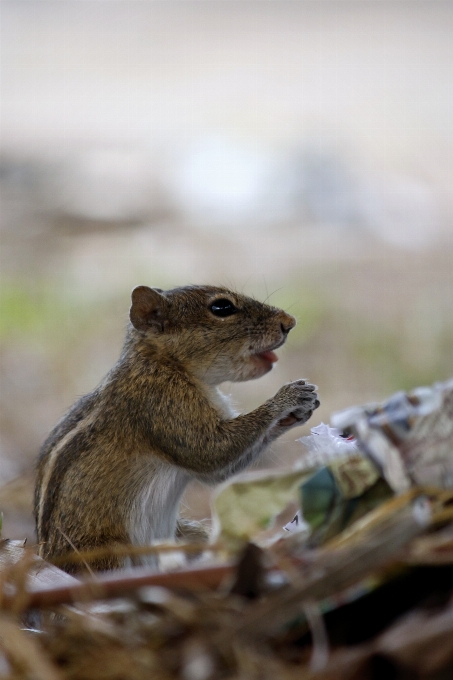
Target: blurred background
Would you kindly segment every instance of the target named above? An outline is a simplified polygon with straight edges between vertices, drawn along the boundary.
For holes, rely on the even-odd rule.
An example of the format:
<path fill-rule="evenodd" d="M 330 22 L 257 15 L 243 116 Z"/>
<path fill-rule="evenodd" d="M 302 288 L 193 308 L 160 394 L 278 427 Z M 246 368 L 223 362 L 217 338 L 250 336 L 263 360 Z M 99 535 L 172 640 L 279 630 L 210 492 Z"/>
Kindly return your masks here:
<path fill-rule="evenodd" d="M 131 288 L 140 283 L 164 288 L 191 283 L 224 284 L 289 310 L 299 321 L 271 374 L 257 382 L 226 386 L 241 410 L 250 410 L 272 395 L 283 382 L 305 376 L 318 385 L 322 404 L 309 425 L 328 422 L 333 410 L 385 398 L 394 391 L 445 379 L 453 375 L 453 5 L 450 1 L 298 0 L 223 1 L 1 0 L 1 157 L 0 422 L 0 506 L 4 512 L 4 536 L 33 539 L 30 496 L 33 463 L 44 437 L 75 399 L 93 388 L 118 357 L 126 328 Z M 303 450 L 295 438 L 309 433 L 308 425 L 273 446 L 261 465 L 290 465 Z M 185 513 L 196 517 L 208 515 L 207 491 L 193 486 L 185 498 Z"/>

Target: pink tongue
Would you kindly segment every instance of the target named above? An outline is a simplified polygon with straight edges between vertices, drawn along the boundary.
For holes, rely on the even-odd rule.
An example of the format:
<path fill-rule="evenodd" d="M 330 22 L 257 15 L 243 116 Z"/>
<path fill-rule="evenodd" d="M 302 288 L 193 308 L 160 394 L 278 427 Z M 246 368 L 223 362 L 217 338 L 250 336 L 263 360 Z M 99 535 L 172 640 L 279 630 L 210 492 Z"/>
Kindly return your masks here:
<path fill-rule="evenodd" d="M 277 362 L 278 360 L 278 356 L 272 351 L 267 351 L 260 353 L 259 356 L 272 363 Z"/>

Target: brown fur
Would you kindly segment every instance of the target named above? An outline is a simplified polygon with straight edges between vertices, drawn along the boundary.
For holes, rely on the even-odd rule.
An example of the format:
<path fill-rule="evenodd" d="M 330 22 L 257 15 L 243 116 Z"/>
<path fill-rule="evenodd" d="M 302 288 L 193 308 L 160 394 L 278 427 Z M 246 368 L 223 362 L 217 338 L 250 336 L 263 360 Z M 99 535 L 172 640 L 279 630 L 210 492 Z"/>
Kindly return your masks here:
<path fill-rule="evenodd" d="M 260 354 L 282 345 L 296 320 L 283 311 L 226 289 L 203 286 L 179 288 L 165 292 L 141 286 L 133 291 L 129 326 L 123 351 L 118 362 L 98 387 L 75 404 L 55 428 L 42 447 L 38 462 L 35 502 L 37 532 L 43 558 L 50 559 L 70 551 L 72 545 L 81 550 L 116 544 L 146 542 L 175 536 L 177 509 L 186 484 L 193 478 L 213 483 L 223 480 L 245 468 L 274 440 L 289 428 L 306 422 L 319 403 L 313 386 L 300 380 L 283 386 L 274 397 L 250 413 L 236 416 L 217 387 L 223 381 L 242 381 L 259 377 L 272 368 L 272 363 Z M 230 300 L 236 312 L 223 318 L 214 315 L 209 306 L 220 299 Z M 114 568 L 121 564 L 113 557 L 93 565 L 98 569 Z"/>

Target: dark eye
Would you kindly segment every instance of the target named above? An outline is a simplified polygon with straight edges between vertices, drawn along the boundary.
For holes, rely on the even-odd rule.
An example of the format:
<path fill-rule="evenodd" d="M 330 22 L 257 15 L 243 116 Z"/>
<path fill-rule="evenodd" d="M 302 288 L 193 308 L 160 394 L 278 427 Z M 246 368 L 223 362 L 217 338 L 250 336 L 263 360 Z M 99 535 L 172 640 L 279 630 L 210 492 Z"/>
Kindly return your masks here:
<path fill-rule="evenodd" d="M 235 314 L 238 310 L 230 300 L 222 298 L 214 301 L 209 308 L 212 313 L 216 316 L 221 317 L 226 317 Z"/>

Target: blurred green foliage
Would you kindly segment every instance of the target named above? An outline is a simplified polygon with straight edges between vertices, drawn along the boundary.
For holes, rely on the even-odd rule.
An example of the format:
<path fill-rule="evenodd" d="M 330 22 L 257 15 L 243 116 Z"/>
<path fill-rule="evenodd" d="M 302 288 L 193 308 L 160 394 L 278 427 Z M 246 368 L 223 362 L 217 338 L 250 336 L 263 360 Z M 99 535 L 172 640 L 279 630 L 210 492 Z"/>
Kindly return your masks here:
<path fill-rule="evenodd" d="M 448 377 L 445 372 L 447 367 L 452 364 L 453 328 L 447 326 L 435 337 L 430 340 L 429 345 L 420 343 L 417 355 L 412 351 L 408 344 L 405 334 L 401 333 L 398 327 L 384 327 L 359 319 L 357 328 L 352 338 L 352 350 L 359 364 L 364 370 L 368 365 L 387 387 L 389 392 L 400 390 L 410 390 L 421 385 L 428 385 L 437 380 L 441 380 Z"/>
<path fill-rule="evenodd" d="M 9 283 L 3 282 L 0 288 L 0 338 L 5 339 L 15 335 L 26 334 L 31 334 L 35 337 L 49 333 L 49 329 L 61 320 L 62 312 L 62 302 L 51 290 L 46 290 L 38 285 L 31 287 L 22 287 L 16 283 Z"/>

